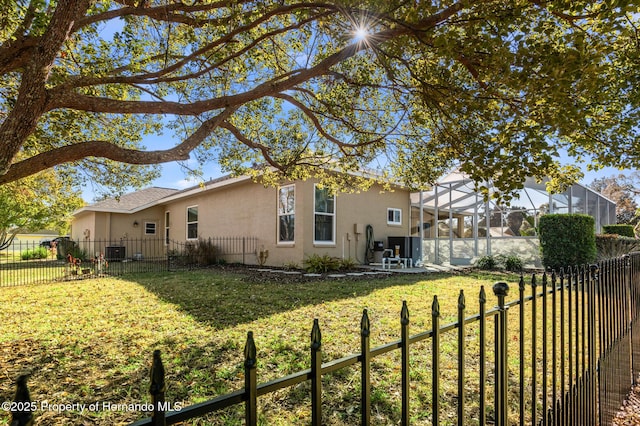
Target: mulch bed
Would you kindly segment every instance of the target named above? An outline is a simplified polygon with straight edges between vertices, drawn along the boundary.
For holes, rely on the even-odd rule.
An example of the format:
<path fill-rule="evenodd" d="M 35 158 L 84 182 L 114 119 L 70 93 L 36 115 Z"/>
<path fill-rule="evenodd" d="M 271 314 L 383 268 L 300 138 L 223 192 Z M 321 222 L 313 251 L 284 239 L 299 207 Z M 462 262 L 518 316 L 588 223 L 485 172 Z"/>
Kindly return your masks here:
<path fill-rule="evenodd" d="M 636 385 L 631 390 L 631 391 L 620 410 L 613 419 L 613 426 L 635 426 L 640 425 L 640 385 Z"/>

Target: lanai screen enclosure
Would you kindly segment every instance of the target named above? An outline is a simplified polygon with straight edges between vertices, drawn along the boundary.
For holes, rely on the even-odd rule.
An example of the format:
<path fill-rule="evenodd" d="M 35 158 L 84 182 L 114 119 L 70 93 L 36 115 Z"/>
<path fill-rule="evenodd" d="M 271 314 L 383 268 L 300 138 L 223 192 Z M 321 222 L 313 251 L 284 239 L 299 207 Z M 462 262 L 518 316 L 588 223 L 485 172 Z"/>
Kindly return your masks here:
<path fill-rule="evenodd" d="M 575 213 L 588 214 L 595 218 L 596 233 L 602 232 L 602 226 L 616 223 L 615 203 L 598 193 L 580 184 L 574 184 L 563 193 L 551 194 L 546 191 L 544 182 L 537 182 L 531 178 L 527 179 L 523 189 L 519 190 L 509 206 L 496 204 L 494 200 L 484 201 L 482 195 L 476 192 L 474 182 L 461 173 L 455 171 L 440 181 L 430 190 L 412 194 L 412 235 L 419 236 L 422 229 L 422 258 L 425 263 L 447 263 L 462 265 L 471 263 L 476 258 L 490 254 L 518 255 L 527 266 L 540 266 L 539 245 L 535 230 L 540 216 L 549 213 Z"/>

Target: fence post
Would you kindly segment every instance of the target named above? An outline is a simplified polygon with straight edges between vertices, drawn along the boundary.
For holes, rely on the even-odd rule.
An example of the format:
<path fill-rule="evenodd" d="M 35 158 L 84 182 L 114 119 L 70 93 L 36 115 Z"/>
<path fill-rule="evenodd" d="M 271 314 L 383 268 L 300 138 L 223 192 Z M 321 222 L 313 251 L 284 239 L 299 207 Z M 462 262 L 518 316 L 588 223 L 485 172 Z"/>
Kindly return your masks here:
<path fill-rule="evenodd" d="M 508 293 L 509 288 L 507 282 L 499 282 L 493 285 L 493 293 L 497 296 L 499 313 L 496 319 L 495 350 L 496 365 L 495 384 L 496 391 L 495 410 L 495 426 L 507 426 L 507 413 L 508 409 L 507 402 L 508 375 L 507 348 L 507 309 L 505 306 L 505 298 Z"/>
<path fill-rule="evenodd" d="M 460 290 L 458 301 L 458 396 L 457 401 L 458 405 L 457 410 L 458 419 L 457 420 L 459 426 L 463 426 L 465 417 L 464 414 L 465 390 L 465 347 L 466 349 L 465 340 L 465 309 L 466 307 L 464 294 L 463 290 Z"/>
<path fill-rule="evenodd" d="M 519 425 L 524 426 L 525 424 L 525 376 L 525 344 L 526 340 L 524 336 L 525 332 L 525 284 L 523 275 L 521 273 L 519 281 L 519 351 L 520 360 L 519 367 Z"/>
<path fill-rule="evenodd" d="M 434 296 L 432 306 L 432 328 L 433 332 L 432 341 L 432 425 L 439 425 L 439 378 L 440 372 L 439 363 L 439 352 L 440 328 L 439 324 L 440 310 L 437 296 Z"/>
<path fill-rule="evenodd" d="M 314 319 L 311 335 L 311 381 L 312 422 L 313 426 L 322 426 L 322 412 L 321 408 L 322 394 L 322 369 L 321 365 L 322 361 L 321 352 L 321 334 L 318 319 Z"/>
<path fill-rule="evenodd" d="M 160 350 L 155 350 L 153 353 L 153 360 L 150 374 L 151 378 L 151 382 L 149 390 L 153 405 L 152 424 L 155 426 L 166 426 L 166 418 L 164 410 L 165 392 L 166 388 L 165 383 L 165 372 L 160 354 Z"/>
<path fill-rule="evenodd" d="M 371 353 L 370 352 L 370 322 L 368 316 L 367 309 L 364 309 L 361 321 L 361 353 L 362 357 L 361 368 L 361 424 L 364 426 L 370 424 L 371 406 L 370 372 Z"/>
<path fill-rule="evenodd" d="M 538 399 L 537 394 L 537 357 L 538 355 L 537 340 L 537 279 L 535 273 L 531 279 L 531 295 L 532 299 L 531 304 L 531 378 L 531 425 L 537 425 L 537 403 Z"/>
<path fill-rule="evenodd" d="M 244 350 L 245 362 L 244 360 L 245 386 L 245 394 L 247 398 L 245 405 L 245 424 L 253 426 L 257 425 L 257 389 L 256 366 L 257 351 L 254 340 L 252 331 L 249 331 L 247 335 L 247 339 Z"/>
<path fill-rule="evenodd" d="M 401 425 L 409 425 L 409 410 L 410 404 L 409 393 L 410 389 L 409 358 L 409 313 L 406 301 L 403 301 L 403 305 L 401 311 L 401 363 L 402 387 L 401 391 L 402 405 L 402 412 Z"/>
<path fill-rule="evenodd" d="M 484 286 L 481 286 L 479 297 L 479 333 L 480 355 L 479 378 L 480 393 L 479 397 L 480 401 L 479 414 L 479 425 L 484 425 L 486 422 L 486 300 L 487 302 Z"/>
<path fill-rule="evenodd" d="M 12 406 L 11 413 L 12 420 L 10 424 L 13 426 L 29 426 L 33 424 L 34 418 L 32 411 L 36 406 L 38 404 L 32 403 L 26 381 L 27 381 L 27 375 L 20 375 L 16 382 L 16 391 L 13 402 L 17 403 L 15 409 Z"/>

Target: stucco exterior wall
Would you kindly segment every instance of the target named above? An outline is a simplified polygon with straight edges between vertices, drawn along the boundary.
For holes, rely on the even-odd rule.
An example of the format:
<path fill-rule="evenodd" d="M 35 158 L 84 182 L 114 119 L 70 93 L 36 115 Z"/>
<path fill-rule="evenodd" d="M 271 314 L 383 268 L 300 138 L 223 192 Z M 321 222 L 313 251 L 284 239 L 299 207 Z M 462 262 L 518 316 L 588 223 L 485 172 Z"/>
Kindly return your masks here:
<path fill-rule="evenodd" d="M 341 258 L 350 258 L 358 263 L 365 263 L 366 237 L 366 225 L 372 225 L 374 240 L 381 240 L 387 247 L 387 236 L 408 236 L 410 199 L 408 191 L 400 189 L 393 191 L 382 192 L 382 186 L 375 185 L 366 192 L 337 194 L 335 208 L 335 240 L 333 244 L 321 243 L 314 242 L 314 181 L 306 181 L 297 184 L 300 188 L 300 198 L 304 198 L 302 216 L 304 221 L 302 225 L 302 233 L 305 237 L 302 256 L 306 257 L 314 253 L 321 255 L 325 254 Z M 401 221 L 399 225 L 388 225 L 387 220 L 387 208 L 399 209 L 401 213 Z"/>
<path fill-rule="evenodd" d="M 269 251 L 265 265 L 272 266 L 296 265 L 302 267 L 305 258 L 311 254 L 328 255 L 341 258 L 350 258 L 359 263 L 365 263 L 366 235 L 366 225 L 373 225 L 374 239 L 386 242 L 388 236 L 408 236 L 410 200 L 409 192 L 403 189 L 381 192 L 382 186 L 374 186 L 369 191 L 357 193 L 341 193 L 336 196 L 334 223 L 334 241 L 329 244 L 314 242 L 314 217 L 315 195 L 314 180 L 286 182 L 280 186 L 293 185 L 295 193 L 294 206 L 294 241 L 278 243 L 278 201 L 279 187 L 267 187 L 249 180 L 237 179 L 210 189 L 195 189 L 166 198 L 164 202 L 153 207 L 129 214 L 123 213 L 84 212 L 74 220 L 73 239 L 83 239 L 82 229 L 90 229 L 92 239 L 114 240 L 125 247 L 131 241 L 150 239 L 161 241 L 165 236 L 165 214 L 169 213 L 169 239 L 181 242 L 189 240 L 187 230 L 187 212 L 189 207 L 198 207 L 197 234 L 200 238 L 235 237 L 254 237 L 258 238 L 256 251 Z M 143 245 L 139 247 L 127 247 L 127 258 L 139 252 L 145 258 L 157 255 L 159 250 L 166 250 L 163 244 Z M 400 210 L 400 224 L 387 224 L 388 208 Z M 144 235 L 146 222 L 155 222 L 156 236 Z M 258 264 L 258 256 L 248 255 L 243 259 L 250 264 Z M 89 251 L 105 251 L 103 247 L 97 248 L 92 247 Z"/>

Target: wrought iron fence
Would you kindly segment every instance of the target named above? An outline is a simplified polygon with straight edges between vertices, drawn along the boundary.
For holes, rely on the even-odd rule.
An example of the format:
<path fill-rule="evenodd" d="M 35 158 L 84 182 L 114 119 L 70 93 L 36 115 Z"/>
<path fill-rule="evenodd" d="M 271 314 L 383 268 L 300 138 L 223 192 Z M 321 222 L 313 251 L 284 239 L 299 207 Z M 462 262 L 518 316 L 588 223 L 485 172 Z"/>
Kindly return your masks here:
<path fill-rule="evenodd" d="M 46 242 L 16 241 L 5 250 L 0 251 L 0 287 L 24 285 L 45 282 L 71 280 L 94 277 L 117 276 L 129 273 L 172 271 L 202 267 L 222 263 L 231 263 L 252 264 L 256 263 L 257 237 L 213 237 L 192 241 L 182 242 L 160 239 L 76 240 L 61 238 Z"/>
<path fill-rule="evenodd" d="M 432 329 L 411 336 L 408 305 L 404 301 L 400 314 L 401 339 L 370 350 L 369 339 L 371 328 L 367 309 L 363 311 L 360 327 L 360 352 L 337 360 L 322 363 L 322 338 L 318 319 L 314 320 L 310 336 L 310 368 L 263 384 L 257 381 L 257 351 L 252 332 L 248 332 L 244 350 L 244 388 L 177 411 L 166 411 L 164 369 L 159 350 L 153 353 L 150 391 L 153 410 L 152 417 L 135 422 L 135 426 L 173 424 L 202 416 L 234 405 L 243 404 L 246 425 L 258 424 L 258 397 L 310 380 L 311 408 L 311 424 L 323 425 L 323 376 L 356 365 L 360 366 L 360 424 L 371 424 L 371 375 L 373 359 L 396 350 L 400 352 L 401 386 L 400 408 L 402 425 L 409 425 L 410 406 L 417 403 L 411 392 L 410 358 L 416 356 L 415 349 L 420 341 L 430 342 L 432 374 L 430 402 L 421 402 L 431 414 L 432 424 L 440 424 L 442 412 L 448 411 L 447 421 L 456 415 L 458 426 L 469 422 L 466 415 L 470 398 L 466 393 L 470 386 L 477 386 L 478 415 L 473 424 L 518 425 L 609 425 L 640 371 L 640 339 L 638 327 L 638 315 L 640 307 L 640 252 L 629 256 L 555 274 L 532 275 L 530 279 L 521 278 L 517 286 L 517 299 L 507 303 L 510 287 L 505 281 L 492 286 L 498 306 L 487 306 L 487 295 L 482 287 L 477 297 L 478 315 L 467 316 L 467 302 L 461 290 L 458 298 L 457 321 L 442 326 L 438 297 L 434 295 L 431 313 Z M 441 338 L 456 335 L 457 371 L 444 371 L 441 367 Z M 445 407 L 440 385 L 447 376 L 455 376 L 457 391 L 455 407 Z M 467 377 L 470 339 L 478 340 L 478 376 L 473 383 Z M 23 382 L 16 395 L 29 395 Z M 468 333 L 471 326 L 478 332 Z"/>

